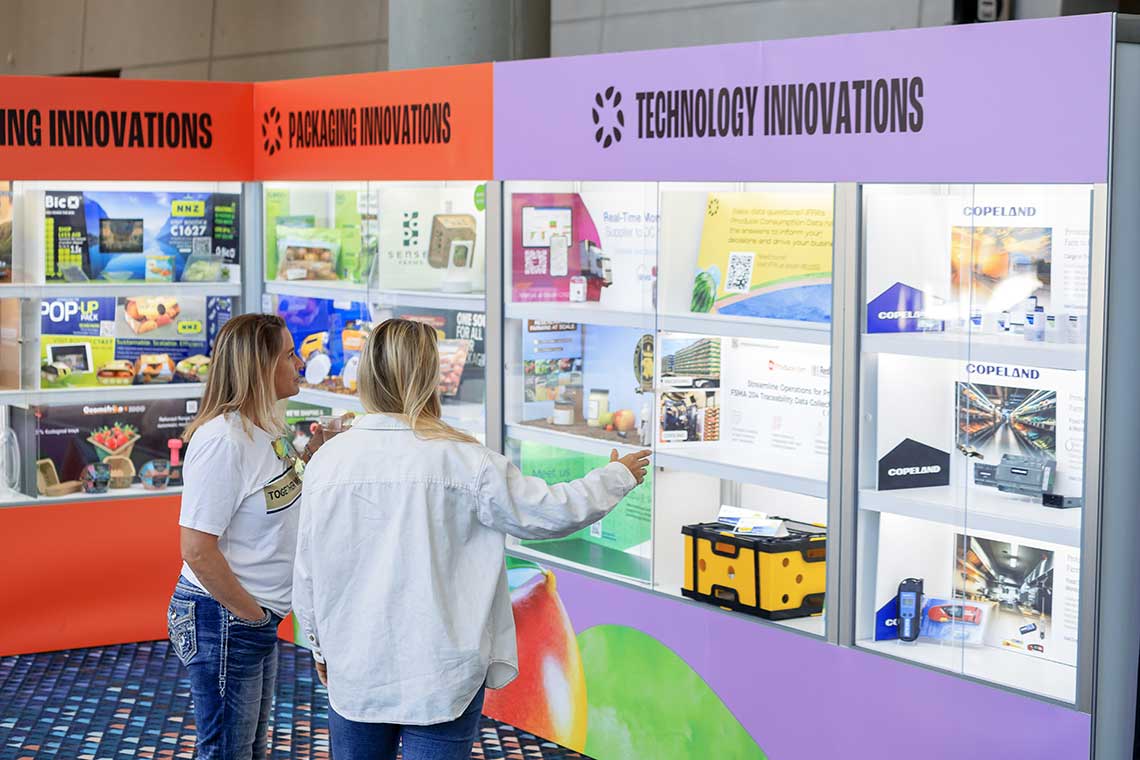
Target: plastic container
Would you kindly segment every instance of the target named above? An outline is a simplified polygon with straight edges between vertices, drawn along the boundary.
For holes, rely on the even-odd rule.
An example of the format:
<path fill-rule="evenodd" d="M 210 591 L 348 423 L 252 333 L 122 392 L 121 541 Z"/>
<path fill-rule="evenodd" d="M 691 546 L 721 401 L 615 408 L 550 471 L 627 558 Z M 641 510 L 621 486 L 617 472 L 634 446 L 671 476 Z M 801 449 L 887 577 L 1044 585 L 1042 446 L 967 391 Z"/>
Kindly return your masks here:
<path fill-rule="evenodd" d="M 683 526 L 685 567 L 682 595 L 728 609 L 774 620 L 820 615 L 823 611 L 826 573 L 826 527 L 786 519 L 787 535 L 775 537 L 752 536 L 733 533 L 731 528 L 716 522 Z"/>

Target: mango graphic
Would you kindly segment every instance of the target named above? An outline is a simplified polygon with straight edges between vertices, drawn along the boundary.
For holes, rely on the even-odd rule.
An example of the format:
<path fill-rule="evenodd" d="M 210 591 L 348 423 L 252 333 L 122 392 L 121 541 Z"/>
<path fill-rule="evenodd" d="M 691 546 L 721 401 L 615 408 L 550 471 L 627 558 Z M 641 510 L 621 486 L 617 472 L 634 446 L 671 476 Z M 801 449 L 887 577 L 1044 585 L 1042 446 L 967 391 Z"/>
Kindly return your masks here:
<path fill-rule="evenodd" d="M 544 568 L 511 560 L 515 567 L 508 571 L 517 634 L 519 669 L 519 677 L 504 689 L 487 691 L 484 713 L 504 722 L 581 752 L 586 744 L 587 724 L 586 681 L 573 628 L 557 593 L 554 573 Z"/>

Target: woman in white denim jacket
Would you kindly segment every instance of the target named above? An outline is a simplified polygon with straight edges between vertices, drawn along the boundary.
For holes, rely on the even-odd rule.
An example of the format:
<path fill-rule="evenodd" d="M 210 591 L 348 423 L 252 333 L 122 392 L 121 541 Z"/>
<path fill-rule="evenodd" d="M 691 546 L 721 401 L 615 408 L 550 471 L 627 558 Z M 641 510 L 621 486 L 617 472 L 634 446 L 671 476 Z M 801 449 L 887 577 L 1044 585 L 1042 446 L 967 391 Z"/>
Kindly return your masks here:
<path fill-rule="evenodd" d="M 504 564 L 505 534 L 534 539 L 565 536 L 600 519 L 644 478 L 650 452 L 642 451 L 619 459 L 614 451 L 609 464 L 576 481 L 552 486 L 537 478 L 526 477 L 509 460 L 440 420 L 439 369 L 435 330 L 426 324 L 390 319 L 373 330 L 362 352 L 358 387 L 367 415 L 321 448 L 307 467 L 294 580 L 293 609 L 329 692 L 332 753 L 339 760 L 394 758 L 401 738 L 405 760 L 468 758 L 475 736 L 485 688 L 503 688 L 518 675 L 515 630 Z"/>

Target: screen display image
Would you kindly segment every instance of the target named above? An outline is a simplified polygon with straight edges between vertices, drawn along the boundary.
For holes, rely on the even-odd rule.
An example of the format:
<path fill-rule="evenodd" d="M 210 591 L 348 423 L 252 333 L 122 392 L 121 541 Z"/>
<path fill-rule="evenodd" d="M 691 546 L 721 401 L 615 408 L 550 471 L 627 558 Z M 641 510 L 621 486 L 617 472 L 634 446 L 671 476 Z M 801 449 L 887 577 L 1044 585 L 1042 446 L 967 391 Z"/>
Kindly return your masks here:
<path fill-rule="evenodd" d="M 116 219 L 104 218 L 99 220 L 100 224 L 100 249 L 107 253 L 142 253 L 144 249 L 144 228 L 142 219 Z"/>
<path fill-rule="evenodd" d="M 969 227 L 957 226 L 952 228 L 951 263 L 952 294 L 956 302 L 974 304 L 980 308 L 999 311 L 1008 309 L 1029 296 L 1036 296 L 1040 305 L 1047 306 L 1051 283 L 1052 229 L 1033 227 Z M 1015 283 L 1008 291 L 1017 291 L 1008 303 L 999 303 L 1006 299 L 1000 287 L 1004 282 Z"/>
<path fill-rule="evenodd" d="M 92 357 L 90 344 L 84 343 L 60 344 L 47 347 L 48 356 L 50 363 L 57 363 L 65 365 L 75 372 L 89 372 L 93 371 Z"/>
<path fill-rule="evenodd" d="M 978 452 L 986 462 L 997 463 L 1005 453 L 1049 461 L 1056 461 L 1056 416 L 1057 392 L 1052 390 L 1039 390 L 962 382 L 956 384 L 957 408 L 957 443 L 960 447 Z"/>
<path fill-rule="evenodd" d="M 563 235 L 568 239 L 572 239 L 572 209 L 567 207 L 539 207 L 527 206 L 522 209 L 523 246 L 529 248 L 545 248 L 550 246 L 552 236 Z"/>

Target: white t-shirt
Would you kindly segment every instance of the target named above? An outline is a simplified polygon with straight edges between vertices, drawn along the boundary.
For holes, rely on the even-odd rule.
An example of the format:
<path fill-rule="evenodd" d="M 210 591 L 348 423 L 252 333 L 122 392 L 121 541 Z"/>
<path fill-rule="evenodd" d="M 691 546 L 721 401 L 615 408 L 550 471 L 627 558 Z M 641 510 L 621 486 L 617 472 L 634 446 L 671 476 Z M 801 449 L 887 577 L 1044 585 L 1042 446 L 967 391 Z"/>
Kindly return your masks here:
<path fill-rule="evenodd" d="M 183 467 L 183 486 L 180 521 L 181 526 L 219 536 L 218 546 L 240 583 L 260 605 L 284 617 L 291 609 L 293 569 L 301 504 L 301 480 L 290 460 L 279 457 L 270 433 L 250 425 L 251 435 L 246 433 L 238 415 L 217 416 L 202 426 L 192 435 Z M 204 588 L 185 562 L 181 573 L 194 584 Z"/>

